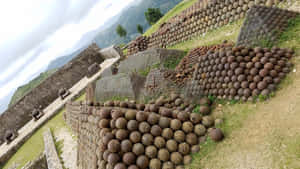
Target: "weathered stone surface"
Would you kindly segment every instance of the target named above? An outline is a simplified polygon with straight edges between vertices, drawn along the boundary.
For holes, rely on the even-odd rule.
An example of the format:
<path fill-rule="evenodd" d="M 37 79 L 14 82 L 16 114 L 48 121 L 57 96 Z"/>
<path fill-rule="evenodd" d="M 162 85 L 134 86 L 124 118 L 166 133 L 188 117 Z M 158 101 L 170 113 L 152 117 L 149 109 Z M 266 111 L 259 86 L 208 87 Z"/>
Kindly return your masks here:
<path fill-rule="evenodd" d="M 100 53 L 98 53 L 99 48 L 93 45 L 92 45 L 81 53 L 67 64 L 61 68 L 35 88 L 22 98 L 14 105 L 12 106 L 2 114 L 0 116 L 0 140 L 3 140 L 4 134 L 8 129 L 17 130 L 24 126 L 27 122 L 31 120 L 30 114 L 34 108 L 39 108 L 41 105 L 41 109 L 43 109 L 53 102 L 54 100 L 58 98 L 58 90 L 62 88 L 70 89 L 72 86 L 80 80 L 87 75 L 89 66 L 94 63 L 102 63 L 103 59 Z"/>
<path fill-rule="evenodd" d="M 44 154 L 41 154 L 36 160 L 28 162 L 24 167 L 21 168 L 23 169 L 48 169 L 47 162 L 46 158 Z"/>
<path fill-rule="evenodd" d="M 115 75 L 102 78 L 96 82 L 95 97 L 97 101 L 104 101 L 110 98 L 115 97 L 120 97 L 131 98 L 133 99 L 137 98 L 139 93 L 143 86 L 145 79 L 144 77 L 139 76 L 135 74 L 127 74 L 122 73 Z"/>
<path fill-rule="evenodd" d="M 277 40 L 278 36 L 286 29 L 289 19 L 299 16 L 299 13 L 294 12 L 277 8 L 262 6 L 253 6 L 249 11 L 241 29 L 237 42 L 237 45 L 255 46 L 259 45 L 265 45 L 270 42 Z"/>
<path fill-rule="evenodd" d="M 179 57 L 183 55 L 185 53 L 182 51 L 177 50 L 157 49 L 150 49 L 143 52 L 138 53 L 134 55 L 129 56 L 127 59 L 121 62 L 118 69 L 118 73 L 122 73 L 137 72 L 147 69 L 148 67 L 152 67 L 156 64 L 164 63 L 167 60 L 172 57 Z"/>
<path fill-rule="evenodd" d="M 43 133 L 45 149 L 45 154 L 47 162 L 48 168 L 51 169 L 63 169 L 62 165 L 58 156 L 56 149 L 51 132 L 49 128 Z"/>

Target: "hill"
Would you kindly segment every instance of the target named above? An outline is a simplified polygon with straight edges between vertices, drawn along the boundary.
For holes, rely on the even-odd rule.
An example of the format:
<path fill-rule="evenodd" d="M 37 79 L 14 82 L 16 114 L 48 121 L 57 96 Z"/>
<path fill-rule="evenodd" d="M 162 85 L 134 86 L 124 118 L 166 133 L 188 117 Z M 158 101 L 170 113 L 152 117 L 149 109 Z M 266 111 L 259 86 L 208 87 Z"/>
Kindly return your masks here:
<path fill-rule="evenodd" d="M 50 70 L 49 70 L 40 74 L 39 76 L 32 80 L 28 83 L 25 85 L 19 87 L 14 94 L 11 99 L 10 104 L 9 102 L 9 107 L 16 103 L 18 100 L 24 96 L 34 88 L 36 87 L 43 81 L 55 72 L 58 69 L 52 69 Z"/>
<path fill-rule="evenodd" d="M 95 39 L 96 43 L 102 48 L 109 46 L 113 44 L 127 43 L 131 40 L 139 36 L 139 33 L 138 33 L 135 25 L 140 24 L 146 31 L 150 26 L 145 19 L 144 12 L 149 8 L 160 8 L 163 13 L 167 12 L 180 2 L 182 1 L 180 0 L 142 0 L 136 4 L 131 6 L 123 11 L 119 16 L 120 16 L 116 23 L 109 27 L 105 30 L 100 32 Z M 120 38 L 115 31 L 118 24 L 121 24 L 127 31 L 127 37 L 125 38 Z"/>

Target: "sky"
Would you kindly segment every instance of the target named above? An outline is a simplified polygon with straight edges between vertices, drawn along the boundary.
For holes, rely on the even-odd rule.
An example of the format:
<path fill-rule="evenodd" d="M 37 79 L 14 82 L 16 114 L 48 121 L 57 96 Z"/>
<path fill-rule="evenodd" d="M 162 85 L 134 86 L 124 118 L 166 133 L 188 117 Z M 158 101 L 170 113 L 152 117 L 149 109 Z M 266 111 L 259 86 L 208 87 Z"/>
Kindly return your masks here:
<path fill-rule="evenodd" d="M 1 59 L 0 64 L 0 113 L 5 110 L 12 94 L 18 87 L 27 83 L 46 69 L 49 63 L 57 58 L 71 53 L 80 48 L 85 44 L 79 42 L 87 33 L 95 31 L 100 28 L 107 20 L 121 12 L 126 7 L 136 0 L 20 0 L 10 0 L 8 1 L 0 1 L 0 21 L 2 22 L 0 28 L 0 55 Z"/>

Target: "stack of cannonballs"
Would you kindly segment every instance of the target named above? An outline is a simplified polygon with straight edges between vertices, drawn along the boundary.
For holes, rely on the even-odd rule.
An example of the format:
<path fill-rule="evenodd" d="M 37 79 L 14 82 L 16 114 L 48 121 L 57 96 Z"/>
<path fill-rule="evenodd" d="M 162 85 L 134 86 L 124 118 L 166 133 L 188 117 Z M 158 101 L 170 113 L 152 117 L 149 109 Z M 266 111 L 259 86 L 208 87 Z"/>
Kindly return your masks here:
<path fill-rule="evenodd" d="M 261 95 L 263 96 L 267 96 L 276 89 L 276 87 L 285 76 L 291 70 L 292 64 L 289 60 L 294 55 L 294 51 L 290 49 L 281 49 L 277 47 L 270 48 L 263 48 L 259 47 L 253 48 L 249 48 L 242 46 L 230 47 L 220 49 L 216 52 L 210 51 L 205 55 L 201 56 L 195 70 L 193 80 L 197 82 L 197 83 L 194 89 L 198 89 L 199 93 L 206 95 L 211 95 L 225 99 L 234 99 L 238 100 L 241 99 L 245 101 L 254 99 Z"/>
<path fill-rule="evenodd" d="M 214 119 L 209 115 L 211 102 L 206 98 L 200 100 L 201 105 L 199 111 L 202 113 L 191 113 L 195 106 L 185 101 L 176 94 L 172 94 L 169 98 L 165 99 L 161 97 L 155 101 L 149 102 L 152 104 L 136 104 L 133 102 L 119 102 L 109 101 L 103 104 L 105 105 L 99 109 L 100 120 L 99 124 L 101 129 L 100 132 L 100 161 L 99 168 L 106 169 L 182 169 L 184 164 L 189 164 L 192 159 L 191 154 L 200 151 L 198 143 L 208 134 L 213 140 L 218 141 L 223 138 L 222 132 L 218 129 L 213 128 L 214 124 Z M 210 131 L 209 135 L 206 131 Z"/>
<path fill-rule="evenodd" d="M 145 36 L 141 36 L 139 37 L 135 40 L 130 43 L 128 47 L 128 56 L 139 52 L 142 51 L 146 50 L 148 48 L 149 38 Z"/>
<path fill-rule="evenodd" d="M 177 84 L 183 84 L 192 78 L 196 63 L 198 63 L 198 61 L 199 57 L 206 54 L 208 50 L 213 51 L 218 50 L 218 49 L 226 47 L 232 47 L 233 45 L 232 43 L 228 43 L 225 40 L 223 44 L 206 46 L 202 46 L 194 49 L 189 52 L 189 54 L 184 57 L 178 65 L 175 70 L 176 72 L 172 74 L 168 74 L 168 77 Z"/>

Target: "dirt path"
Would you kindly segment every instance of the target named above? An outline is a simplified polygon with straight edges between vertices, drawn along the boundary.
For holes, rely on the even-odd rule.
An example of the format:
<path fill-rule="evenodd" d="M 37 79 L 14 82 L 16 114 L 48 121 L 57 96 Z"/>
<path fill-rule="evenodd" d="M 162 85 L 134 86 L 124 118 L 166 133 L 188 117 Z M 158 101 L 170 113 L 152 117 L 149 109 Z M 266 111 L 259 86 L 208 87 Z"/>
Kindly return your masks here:
<path fill-rule="evenodd" d="M 67 128 L 62 128 L 55 137 L 56 137 L 56 141 L 63 141 L 63 144 L 61 157 L 64 163 L 64 167 L 67 169 L 77 169 L 77 164 L 76 166 L 77 160 L 77 144 L 76 140 L 74 140 L 71 134 L 68 130 Z"/>
<path fill-rule="evenodd" d="M 246 113 L 242 111 L 247 110 L 247 117 L 242 122 L 242 127 L 236 130 L 233 130 L 222 143 L 219 143 L 214 151 L 200 161 L 196 161 L 192 164 L 192 168 L 219 169 L 300 169 L 300 59 L 299 57 L 294 59 L 297 64 L 295 68 L 285 81 L 282 89 L 276 92 L 276 96 L 270 100 L 262 103 L 254 104 L 249 103 L 240 105 L 230 106 L 225 106 L 224 113 L 231 113 L 235 114 Z M 240 108 L 244 106 L 244 110 Z"/>

